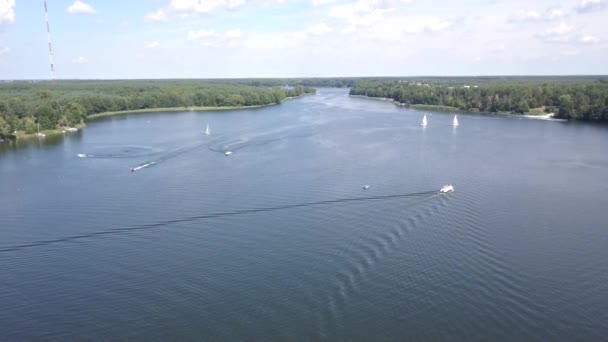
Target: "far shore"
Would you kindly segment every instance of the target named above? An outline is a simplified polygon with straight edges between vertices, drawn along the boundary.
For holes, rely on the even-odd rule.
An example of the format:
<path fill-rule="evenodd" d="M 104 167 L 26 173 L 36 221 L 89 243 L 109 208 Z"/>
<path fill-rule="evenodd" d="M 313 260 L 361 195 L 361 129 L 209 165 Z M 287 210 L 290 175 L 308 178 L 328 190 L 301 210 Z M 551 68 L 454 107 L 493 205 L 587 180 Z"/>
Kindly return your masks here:
<path fill-rule="evenodd" d="M 142 113 L 163 112 L 174 112 L 197 111 L 225 111 L 245 109 L 252 109 L 276 105 L 278 103 L 270 103 L 272 104 L 245 106 L 218 106 L 214 107 L 210 106 L 173 107 L 151 108 L 106 112 L 94 114 L 85 117 L 85 121 L 93 120 L 110 116 Z M 29 139 L 39 137 L 37 133 L 27 134 L 23 131 L 19 131 L 13 136 L 17 139 Z M 57 135 L 66 133 L 64 128 L 57 128 L 55 129 L 39 131 L 45 135 Z M 288 100 L 310 94 L 303 94 L 301 95 L 292 97 L 288 97 L 282 100 L 281 103 Z M 80 130 L 85 128 L 86 124 L 85 123 L 75 126 Z"/>
<path fill-rule="evenodd" d="M 171 107 L 153 108 L 137 109 L 120 111 L 106 112 L 95 114 L 90 115 L 86 117 L 86 120 L 93 119 L 110 116 L 128 114 L 146 113 L 157 112 L 173 112 L 196 111 L 220 111 L 229 110 L 248 109 L 264 107 L 270 105 L 256 105 L 252 106 L 227 106 L 215 107 L 203 106 L 181 107 Z"/>
<path fill-rule="evenodd" d="M 140 113 L 163 112 L 173 112 L 196 111 L 222 111 L 246 109 L 252 109 L 276 105 L 278 103 L 270 103 L 270 104 L 243 106 L 208 106 L 172 107 L 150 108 L 138 109 L 119 111 L 113 111 L 94 114 L 87 116 L 85 120 L 95 119 L 114 115 L 135 114 Z M 302 95 L 284 98 L 281 102 L 307 95 L 308 94 L 302 94 Z"/>
<path fill-rule="evenodd" d="M 443 112 L 475 113 L 483 115 L 492 115 L 508 117 L 518 117 L 530 119 L 534 119 L 552 121 L 569 121 L 566 119 L 561 119 L 555 118 L 555 113 L 551 113 L 545 114 L 541 111 L 537 109 L 534 109 L 523 114 L 517 114 L 510 112 L 499 112 L 493 113 L 487 112 L 469 111 L 461 110 L 455 107 L 436 105 L 429 105 L 421 104 L 407 105 L 394 100 L 390 98 L 380 97 L 373 97 L 361 95 L 350 95 L 348 96 L 374 100 L 391 102 L 399 106 L 406 106 L 418 110 L 423 110 Z"/>

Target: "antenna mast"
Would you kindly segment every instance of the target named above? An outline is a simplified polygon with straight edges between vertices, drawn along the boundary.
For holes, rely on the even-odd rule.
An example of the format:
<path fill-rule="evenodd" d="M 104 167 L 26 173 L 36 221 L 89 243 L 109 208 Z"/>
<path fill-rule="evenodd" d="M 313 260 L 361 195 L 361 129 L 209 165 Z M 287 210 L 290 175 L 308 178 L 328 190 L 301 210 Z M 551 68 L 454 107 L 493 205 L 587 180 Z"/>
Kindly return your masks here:
<path fill-rule="evenodd" d="M 52 49 L 51 41 L 50 28 L 48 18 L 47 0 L 44 0 L 45 15 L 47 32 L 48 42 L 49 53 L 50 71 L 51 80 L 54 81 L 55 77 L 54 76 L 54 67 Z"/>

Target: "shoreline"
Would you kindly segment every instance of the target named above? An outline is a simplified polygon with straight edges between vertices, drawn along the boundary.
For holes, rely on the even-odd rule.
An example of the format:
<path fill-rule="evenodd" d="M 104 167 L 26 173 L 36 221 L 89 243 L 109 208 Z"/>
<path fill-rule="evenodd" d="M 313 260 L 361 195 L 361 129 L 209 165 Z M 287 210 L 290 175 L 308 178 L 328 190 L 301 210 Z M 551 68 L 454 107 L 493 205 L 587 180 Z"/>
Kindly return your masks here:
<path fill-rule="evenodd" d="M 363 95 L 352 95 L 350 94 L 347 96 L 352 97 L 366 99 L 381 101 L 391 102 L 398 106 L 406 106 L 406 104 L 398 102 L 393 99 L 385 97 L 374 97 Z"/>
<path fill-rule="evenodd" d="M 396 101 L 390 98 L 382 97 L 373 97 L 362 95 L 349 95 L 349 96 L 366 99 L 381 101 L 391 102 L 398 106 L 405 106 L 417 110 L 424 110 L 440 112 L 453 112 L 467 114 L 474 114 L 504 117 L 514 117 L 528 119 L 562 122 L 567 122 L 567 119 L 555 118 L 553 113 L 539 115 L 521 114 L 517 114 L 509 112 L 494 112 L 496 113 L 489 112 L 469 111 L 461 110 L 455 107 L 436 105 L 426 105 L 422 104 L 408 105 Z"/>
<path fill-rule="evenodd" d="M 119 111 L 104 112 L 90 115 L 84 118 L 85 120 L 96 119 L 111 116 L 118 115 L 159 112 L 177 112 L 200 111 L 223 111 L 247 109 L 252 109 L 278 105 L 279 103 L 271 103 L 267 104 L 246 106 L 203 106 L 181 107 L 164 107 L 152 108 L 138 109 Z M 301 95 L 286 98 L 281 100 L 281 103 L 285 101 L 302 97 L 308 95 L 315 95 L 306 93 Z"/>
<path fill-rule="evenodd" d="M 84 118 L 85 122 L 90 120 L 93 121 L 97 119 L 117 115 L 162 112 L 177 112 L 200 111 L 228 111 L 246 109 L 253 109 L 277 105 L 291 99 L 296 99 L 306 95 L 316 95 L 305 93 L 298 96 L 289 97 L 282 99 L 280 103 L 273 103 L 260 105 L 244 106 L 218 106 L 214 107 L 206 106 L 200 106 L 184 107 L 167 107 L 151 108 L 127 110 L 123 111 L 104 112 L 90 115 Z M 38 138 L 42 139 L 45 137 L 38 137 L 38 133 L 26 134 L 22 131 L 18 131 L 14 136 L 14 140 Z M 46 135 L 58 135 L 67 133 L 62 127 L 50 130 L 44 130 L 40 132 Z M 76 125 L 79 131 L 87 127 L 86 123 Z"/>
<path fill-rule="evenodd" d="M 65 128 L 58 128 L 47 130 L 43 130 L 39 132 L 44 134 L 44 137 L 39 137 L 38 132 L 34 133 L 27 134 L 23 131 L 18 131 L 12 136 L 16 140 L 23 139 L 27 139 L 38 138 L 42 139 L 50 135 L 62 135 L 68 133 L 75 133 L 82 130 L 86 128 L 86 124 L 82 123 L 75 126 L 78 130 L 73 132 L 66 131 Z"/>
<path fill-rule="evenodd" d="M 231 106 L 213 107 L 205 106 L 181 107 L 165 107 L 153 108 L 137 109 L 120 111 L 104 112 L 90 115 L 85 118 L 85 120 L 95 119 L 105 117 L 117 115 L 134 114 L 143 113 L 166 112 L 177 112 L 200 111 L 224 111 L 231 110 L 248 109 L 259 108 L 268 106 L 276 104 L 270 104 L 266 105 L 240 106 Z"/>

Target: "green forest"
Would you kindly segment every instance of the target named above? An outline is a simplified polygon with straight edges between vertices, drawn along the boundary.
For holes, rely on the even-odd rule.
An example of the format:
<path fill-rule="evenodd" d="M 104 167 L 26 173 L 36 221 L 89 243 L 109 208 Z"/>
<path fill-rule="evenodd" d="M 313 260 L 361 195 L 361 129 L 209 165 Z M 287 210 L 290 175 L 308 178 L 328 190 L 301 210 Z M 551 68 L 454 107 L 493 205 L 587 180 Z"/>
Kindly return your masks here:
<path fill-rule="evenodd" d="M 295 78 L 275 79 L 269 78 L 247 79 L 165 80 L 113 80 L 101 81 L 87 80 L 37 81 L 7 81 L 0 83 L 0 138 L 10 136 L 17 130 L 20 134 L 31 134 L 36 132 L 39 125 L 41 132 L 84 125 L 86 118 L 94 114 L 161 108 L 233 108 L 277 104 L 289 97 L 315 93 L 314 87 L 350 87 L 350 94 L 391 99 L 397 102 L 422 108 L 494 113 L 538 114 L 553 113 L 558 118 L 593 121 L 608 121 L 608 78 L 604 76 L 485 76 L 481 77 L 397 77 Z"/>
<path fill-rule="evenodd" d="M 0 83 L 0 136 L 4 137 L 12 135 L 16 131 L 27 134 L 35 133 L 39 126 L 41 131 L 55 130 L 61 127 L 70 127 L 81 126 L 88 116 L 101 113 L 158 108 L 225 107 L 238 107 L 277 104 L 287 98 L 315 92 L 314 88 L 298 85 L 291 87 L 282 87 L 278 83 L 271 86 L 227 80 L 222 81 L 170 80 L 139 80 L 135 81 L 61 81 L 51 82 L 17 81 Z"/>
<path fill-rule="evenodd" d="M 443 80 L 435 83 L 433 79 L 420 81 L 408 80 L 392 80 L 388 81 L 376 80 L 357 82 L 350 90 L 351 95 L 387 98 L 403 104 L 415 106 L 435 106 L 439 108 L 478 112 L 497 113 L 535 114 L 554 113 L 556 118 L 592 121 L 608 121 L 608 82 L 605 78 L 593 79 L 568 78 L 564 77 L 549 82 L 545 79 L 523 78 L 514 78 L 509 81 L 502 79 L 483 79 L 479 83 L 473 78 L 464 79 L 459 82 Z"/>

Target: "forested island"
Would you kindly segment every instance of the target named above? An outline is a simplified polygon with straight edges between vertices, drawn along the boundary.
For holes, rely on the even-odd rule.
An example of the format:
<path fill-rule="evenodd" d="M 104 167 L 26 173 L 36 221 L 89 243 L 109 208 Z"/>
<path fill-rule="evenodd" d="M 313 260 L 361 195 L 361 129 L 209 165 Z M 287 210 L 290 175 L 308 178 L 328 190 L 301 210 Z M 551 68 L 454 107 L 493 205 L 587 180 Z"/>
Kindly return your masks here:
<path fill-rule="evenodd" d="M 515 78 L 508 82 L 503 79 L 473 78 L 463 79 L 458 82 L 446 79 L 408 80 L 373 80 L 357 82 L 350 90 L 351 95 L 390 99 L 398 103 L 424 109 L 453 110 L 494 113 L 509 113 L 535 115 L 554 113 L 555 118 L 592 121 L 608 121 L 608 81 L 604 78 L 564 78 L 555 78 L 550 82 L 542 78 Z"/>
<path fill-rule="evenodd" d="M 5 82 L 0 84 L 0 138 L 20 136 L 36 133 L 38 128 L 42 131 L 59 131 L 63 128 L 83 126 L 87 117 L 100 114 L 161 108 L 165 110 L 174 109 L 193 109 L 197 110 L 214 109 L 231 109 L 278 104 L 290 97 L 316 93 L 316 89 L 302 85 L 296 85 L 292 87 L 283 87 L 279 84 L 266 85 L 226 80 L 126 80 L 122 81 L 66 81 L 46 82 L 23 81 Z"/>

